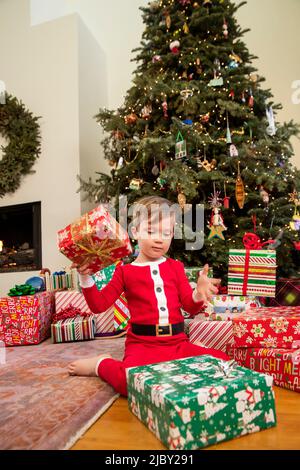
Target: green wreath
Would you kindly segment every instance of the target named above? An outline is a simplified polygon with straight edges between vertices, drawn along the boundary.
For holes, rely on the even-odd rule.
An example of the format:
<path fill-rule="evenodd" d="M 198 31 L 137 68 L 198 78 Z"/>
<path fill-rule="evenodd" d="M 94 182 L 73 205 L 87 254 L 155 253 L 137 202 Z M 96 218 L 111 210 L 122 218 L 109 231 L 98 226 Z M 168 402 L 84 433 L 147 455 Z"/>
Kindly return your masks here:
<path fill-rule="evenodd" d="M 1 146 L 3 156 L 0 162 L 0 199 L 7 193 L 14 193 L 19 187 L 23 176 L 34 172 L 30 170 L 40 155 L 40 128 L 37 122 L 40 117 L 33 117 L 32 113 L 26 109 L 23 103 L 5 92 L 4 103 L 0 104 L 0 134 L 9 141 L 6 146 Z"/>

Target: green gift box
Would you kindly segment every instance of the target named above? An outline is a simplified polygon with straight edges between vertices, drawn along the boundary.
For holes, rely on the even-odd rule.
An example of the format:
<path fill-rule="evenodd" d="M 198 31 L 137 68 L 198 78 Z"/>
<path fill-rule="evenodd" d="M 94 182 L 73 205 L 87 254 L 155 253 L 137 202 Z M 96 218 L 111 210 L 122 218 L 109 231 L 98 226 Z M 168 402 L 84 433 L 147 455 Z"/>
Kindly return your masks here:
<path fill-rule="evenodd" d="M 116 267 L 122 262 L 119 261 L 101 270 L 93 275 L 92 276 L 98 289 L 98 290 L 102 290 L 102 288 L 106 286 L 111 280 L 115 271 Z"/>
<path fill-rule="evenodd" d="M 201 448 L 275 426 L 276 420 L 273 386 L 273 377 L 238 366 L 234 361 L 226 362 L 210 356 L 194 357 L 127 369 L 128 402 L 129 408 L 156 436 L 169 450 L 191 450 Z"/>

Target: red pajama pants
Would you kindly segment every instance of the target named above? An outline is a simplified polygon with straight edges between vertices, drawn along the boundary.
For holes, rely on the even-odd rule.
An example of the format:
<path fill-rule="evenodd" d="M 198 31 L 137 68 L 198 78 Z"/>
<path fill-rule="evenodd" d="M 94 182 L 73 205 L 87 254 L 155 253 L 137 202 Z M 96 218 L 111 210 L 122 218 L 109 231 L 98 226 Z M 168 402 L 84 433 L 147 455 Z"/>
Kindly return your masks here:
<path fill-rule="evenodd" d="M 106 358 L 101 361 L 98 368 L 98 374 L 100 378 L 111 385 L 117 392 L 126 397 L 127 393 L 126 368 L 147 365 L 161 362 L 175 360 L 193 356 L 210 355 L 225 360 L 229 359 L 225 353 L 214 349 L 201 347 L 190 343 L 187 337 L 184 333 L 170 337 L 148 337 L 135 335 L 130 331 L 128 331 L 125 346 L 125 352 L 123 360 L 121 361 L 110 358 Z"/>

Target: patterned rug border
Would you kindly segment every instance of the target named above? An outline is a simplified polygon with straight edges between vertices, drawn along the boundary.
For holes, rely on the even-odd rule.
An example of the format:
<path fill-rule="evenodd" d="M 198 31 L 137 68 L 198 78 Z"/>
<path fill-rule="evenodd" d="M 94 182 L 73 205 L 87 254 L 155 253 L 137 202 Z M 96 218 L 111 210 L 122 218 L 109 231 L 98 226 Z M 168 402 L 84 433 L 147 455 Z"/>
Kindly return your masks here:
<path fill-rule="evenodd" d="M 78 432 L 72 437 L 70 439 L 67 443 L 62 450 L 69 450 L 83 435 L 102 415 L 106 412 L 119 397 L 121 395 L 117 394 L 112 397 L 110 401 L 103 406 Z"/>

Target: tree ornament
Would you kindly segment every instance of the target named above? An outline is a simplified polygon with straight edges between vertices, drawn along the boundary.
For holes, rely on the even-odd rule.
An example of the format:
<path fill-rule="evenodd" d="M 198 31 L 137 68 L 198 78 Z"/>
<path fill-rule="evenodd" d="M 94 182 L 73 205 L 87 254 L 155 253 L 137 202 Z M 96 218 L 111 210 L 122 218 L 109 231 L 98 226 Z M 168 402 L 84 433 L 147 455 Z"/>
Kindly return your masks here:
<path fill-rule="evenodd" d="M 139 178 L 133 178 L 130 182 L 129 188 L 132 190 L 139 190 L 144 183 L 143 179 Z"/>
<path fill-rule="evenodd" d="M 184 6 L 185 6 L 191 3 L 191 0 L 179 0 L 179 3 Z"/>
<path fill-rule="evenodd" d="M 200 74 L 198 75 L 202 74 L 202 71 L 201 60 L 198 56 L 198 58 L 196 58 L 196 70 L 197 74 Z"/>
<path fill-rule="evenodd" d="M 220 195 L 220 191 L 216 191 L 215 181 L 214 183 L 213 181 L 213 186 L 214 190 L 213 194 L 208 198 L 209 204 L 212 209 L 216 207 L 219 208 L 222 206 Z"/>
<path fill-rule="evenodd" d="M 188 98 L 192 97 L 193 95 L 193 90 L 189 89 L 184 89 L 180 91 L 180 95 L 182 96 L 183 100 L 183 104 L 186 104 Z"/>
<path fill-rule="evenodd" d="M 218 207 L 214 207 L 212 213 L 211 217 L 210 224 L 208 224 L 208 228 L 210 228 L 210 232 L 208 238 L 209 240 L 214 238 L 218 238 L 222 240 L 226 240 L 223 234 L 223 232 L 227 230 L 227 227 L 225 226 L 223 218 Z"/>
<path fill-rule="evenodd" d="M 166 23 L 167 30 L 168 29 L 170 29 L 171 25 L 171 17 L 169 13 L 167 14 L 166 15 L 166 19 L 165 17 Z"/>
<path fill-rule="evenodd" d="M 123 140 L 125 136 L 124 132 L 121 132 L 121 131 L 117 129 L 118 130 L 113 131 L 112 134 L 115 140 Z"/>
<path fill-rule="evenodd" d="M 223 28 L 223 34 L 226 39 L 227 39 L 229 34 L 228 29 L 228 25 L 224 17 Z"/>
<path fill-rule="evenodd" d="M 203 3 L 203 7 L 206 7 L 209 11 L 209 9 L 212 5 L 212 1 L 210 0 L 204 0 Z"/>
<path fill-rule="evenodd" d="M 186 142 L 183 137 L 180 131 L 179 131 L 177 135 L 175 147 L 175 159 L 181 159 L 187 156 L 187 151 Z"/>
<path fill-rule="evenodd" d="M 253 94 L 252 89 L 250 89 L 249 94 L 250 94 L 248 104 L 251 109 L 253 109 L 254 105 L 254 98 Z"/>
<path fill-rule="evenodd" d="M 209 112 L 204 115 L 200 115 L 200 122 L 203 124 L 207 124 L 210 120 L 210 114 Z"/>
<path fill-rule="evenodd" d="M 123 167 L 124 163 L 124 158 L 122 157 L 120 157 L 117 164 L 116 169 L 117 170 L 119 170 Z"/>
<path fill-rule="evenodd" d="M 158 177 L 156 181 L 160 187 L 160 188 L 162 191 L 165 187 L 167 182 L 166 179 L 159 177 Z"/>
<path fill-rule="evenodd" d="M 217 72 L 214 68 L 214 79 L 210 80 L 210 83 L 209 81 L 208 86 L 212 87 L 216 87 L 223 86 L 224 82 L 223 78 L 222 77 L 217 75 Z"/>
<path fill-rule="evenodd" d="M 226 139 L 226 143 L 228 144 L 232 144 L 232 140 L 231 133 L 229 125 L 229 121 L 228 112 L 226 112 L 227 116 L 227 126 Z"/>
<path fill-rule="evenodd" d="M 183 26 L 183 31 L 185 34 L 189 34 L 189 27 L 186 21 Z"/>
<path fill-rule="evenodd" d="M 241 63 L 243 62 L 240 56 L 235 53 L 232 50 L 232 52 L 229 56 L 230 60 L 231 59 L 228 65 L 229 69 L 234 69 L 238 68 Z"/>
<path fill-rule="evenodd" d="M 229 153 L 231 157 L 238 157 L 239 155 L 239 153 L 235 145 L 232 143 L 231 145 L 230 143 Z"/>
<path fill-rule="evenodd" d="M 152 63 L 157 63 L 162 61 L 162 59 L 160 55 L 156 54 L 157 55 L 154 55 L 152 59 Z"/>
<path fill-rule="evenodd" d="M 224 181 L 224 192 L 225 196 L 223 200 L 223 205 L 225 209 L 229 209 L 230 207 L 230 197 L 227 196 L 226 191 L 226 184 Z"/>
<path fill-rule="evenodd" d="M 276 132 L 277 131 L 275 122 L 273 109 L 272 106 L 270 106 L 266 108 L 266 114 L 268 121 L 267 134 L 272 137 L 275 136 Z"/>
<path fill-rule="evenodd" d="M 260 196 L 265 206 L 267 206 L 269 203 L 269 198 L 270 200 L 268 192 L 265 190 L 263 186 L 260 186 Z"/>
<path fill-rule="evenodd" d="M 181 208 L 184 209 L 184 207 L 186 203 L 186 196 L 183 194 L 185 193 L 179 192 L 178 197 L 178 202 Z"/>
<path fill-rule="evenodd" d="M 134 125 L 136 123 L 137 119 L 137 115 L 134 113 L 130 113 L 130 114 L 124 117 L 125 123 L 128 125 Z"/>
<path fill-rule="evenodd" d="M 244 103 L 246 103 L 246 98 L 244 90 L 241 95 L 241 101 Z"/>
<path fill-rule="evenodd" d="M 180 42 L 177 40 L 175 40 L 171 42 L 169 47 L 170 47 L 171 52 L 175 55 L 179 53 Z"/>
<path fill-rule="evenodd" d="M 230 97 L 233 101 L 235 97 L 235 93 L 234 90 L 231 90 L 229 94 L 229 99 Z"/>
<path fill-rule="evenodd" d="M 201 160 L 201 167 L 203 167 L 207 172 L 211 172 L 216 166 L 217 162 L 216 159 L 212 159 L 212 160 L 213 161 L 209 162 L 204 153 L 204 158 L 203 163 Z"/>
<path fill-rule="evenodd" d="M 295 188 L 294 191 L 291 193 L 289 193 L 290 198 L 289 201 L 290 202 L 294 203 L 296 207 L 300 206 L 300 192 L 299 195 Z"/>
<path fill-rule="evenodd" d="M 296 250 L 296 251 L 300 251 L 300 242 L 298 241 L 296 241 L 293 243 Z"/>
<path fill-rule="evenodd" d="M 150 117 L 152 113 L 152 106 L 151 104 L 147 104 L 149 105 L 145 105 L 142 109 L 141 112 L 141 116 L 144 120 L 148 120 Z"/>
<path fill-rule="evenodd" d="M 300 231 L 300 213 L 296 206 L 295 208 L 295 212 L 293 216 L 292 220 L 289 225 L 292 231 Z"/>
<path fill-rule="evenodd" d="M 238 174 L 236 182 L 236 200 L 240 209 L 243 209 L 245 202 L 245 197 L 246 197 L 244 185 L 241 175 L 240 170 L 240 162 L 238 162 Z"/>
<path fill-rule="evenodd" d="M 168 119 L 169 115 L 168 117 L 168 106 L 167 99 L 165 98 L 162 104 L 163 114 L 163 115 L 165 119 Z"/>
<path fill-rule="evenodd" d="M 151 171 L 154 176 L 158 176 L 159 174 L 159 169 L 157 165 L 155 159 L 154 161 L 154 165 Z"/>

